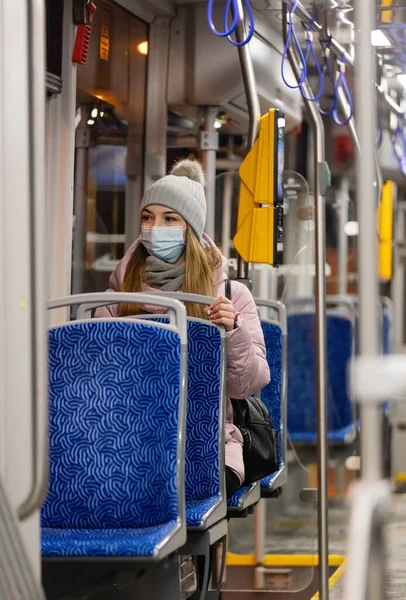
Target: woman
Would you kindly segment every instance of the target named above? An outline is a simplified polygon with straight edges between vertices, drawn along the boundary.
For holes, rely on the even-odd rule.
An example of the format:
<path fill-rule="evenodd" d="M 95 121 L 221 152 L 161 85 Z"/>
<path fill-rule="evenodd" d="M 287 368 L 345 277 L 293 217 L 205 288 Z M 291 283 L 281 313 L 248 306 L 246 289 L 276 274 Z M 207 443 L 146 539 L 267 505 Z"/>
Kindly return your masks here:
<path fill-rule="evenodd" d="M 199 162 L 184 160 L 177 164 L 169 175 L 154 183 L 147 191 L 141 203 L 141 237 L 134 242 L 110 278 L 110 291 L 132 292 L 161 290 L 185 292 L 217 297 L 209 307 L 190 303 L 187 307 L 188 315 L 207 319 L 225 328 L 227 344 L 227 396 L 234 398 L 244 398 L 258 391 L 268 383 L 270 379 L 262 331 L 253 298 L 247 287 L 237 281 L 232 283 L 232 302 L 225 297 L 225 282 L 227 278 L 222 268 L 226 261 L 209 237 L 203 233 L 206 219 L 206 203 L 204 189 L 204 174 Z M 226 479 L 227 497 L 231 496 L 244 481 L 244 469 L 242 448 L 243 442 L 240 431 L 234 426 L 231 402 L 227 399 L 226 450 Z M 124 305 L 104 307 L 97 310 L 96 317 L 135 315 L 142 312 L 160 312 L 165 311 L 154 306 Z"/>

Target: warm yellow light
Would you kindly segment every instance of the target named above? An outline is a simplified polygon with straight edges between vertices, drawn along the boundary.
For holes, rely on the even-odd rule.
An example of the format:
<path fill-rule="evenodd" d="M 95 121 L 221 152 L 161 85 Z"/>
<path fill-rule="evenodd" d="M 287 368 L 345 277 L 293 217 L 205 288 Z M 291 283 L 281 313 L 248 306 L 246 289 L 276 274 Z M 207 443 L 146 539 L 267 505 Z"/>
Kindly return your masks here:
<path fill-rule="evenodd" d="M 137 49 L 139 53 L 143 55 L 147 55 L 148 53 L 148 41 L 141 42 L 143 43 L 138 44 Z"/>

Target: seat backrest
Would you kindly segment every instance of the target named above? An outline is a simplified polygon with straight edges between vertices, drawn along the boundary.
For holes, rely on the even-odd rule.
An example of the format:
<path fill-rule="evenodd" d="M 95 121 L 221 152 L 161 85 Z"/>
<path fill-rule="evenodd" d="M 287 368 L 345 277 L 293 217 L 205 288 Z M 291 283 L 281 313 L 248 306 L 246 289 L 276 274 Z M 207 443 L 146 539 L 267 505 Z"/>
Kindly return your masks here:
<path fill-rule="evenodd" d="M 42 509 L 42 526 L 56 528 L 133 528 L 158 525 L 180 517 L 182 512 L 183 474 L 177 467 L 183 460 L 184 418 L 184 389 L 181 371 L 185 366 L 179 333 L 166 325 L 109 319 L 104 321 L 75 322 L 51 329 L 49 333 L 50 395 L 50 472 L 49 493 Z"/>
<path fill-rule="evenodd" d="M 188 343 L 188 372 L 186 438 L 185 495 L 186 501 L 201 500 L 220 493 L 225 494 L 224 485 L 225 437 L 224 429 L 225 413 L 225 332 L 208 321 L 188 317 L 187 321 Z M 142 315 L 144 319 L 164 323 L 169 321 L 169 317 L 153 315 Z"/>
<path fill-rule="evenodd" d="M 185 486 L 186 500 L 198 500 L 224 492 L 221 475 L 223 471 L 225 449 L 224 428 L 225 395 L 224 382 L 224 350 L 225 340 L 219 328 L 201 320 L 195 319 L 188 319 L 188 391 L 186 437 L 186 455 Z"/>
<path fill-rule="evenodd" d="M 272 425 L 279 433 L 279 443 L 278 447 L 279 455 L 279 463 L 283 463 L 282 416 L 283 386 L 283 334 L 281 326 L 275 322 L 262 320 L 261 323 L 266 349 L 267 361 L 270 369 L 271 377 L 271 381 L 261 390 L 261 398 L 270 413 Z"/>
<path fill-rule="evenodd" d="M 290 433 L 313 433 L 317 430 L 316 407 L 316 326 L 314 313 L 292 314 L 288 316 L 288 429 Z M 354 420 L 354 413 L 350 398 L 347 391 L 347 372 L 348 364 L 353 355 L 353 320 L 337 315 L 327 315 L 327 364 L 328 428 L 329 432 L 337 431 L 352 424 Z"/>

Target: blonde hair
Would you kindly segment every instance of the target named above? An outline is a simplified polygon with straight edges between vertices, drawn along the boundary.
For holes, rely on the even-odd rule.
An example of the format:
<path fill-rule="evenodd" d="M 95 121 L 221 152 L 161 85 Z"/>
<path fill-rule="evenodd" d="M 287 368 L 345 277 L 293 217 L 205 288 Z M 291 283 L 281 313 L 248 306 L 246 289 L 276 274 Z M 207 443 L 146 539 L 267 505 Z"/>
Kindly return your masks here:
<path fill-rule="evenodd" d="M 182 292 L 210 296 L 214 296 L 216 283 L 215 278 L 223 260 L 220 253 L 216 247 L 203 248 L 191 227 L 187 224 L 185 259 L 185 276 Z M 143 245 L 139 244 L 135 249 L 128 263 L 121 287 L 121 292 L 138 292 L 144 290 L 145 282 L 145 263 L 149 254 Z M 193 303 L 185 303 L 188 316 L 206 319 L 207 317 L 204 311 L 205 306 Z M 140 314 L 141 306 L 133 304 L 121 304 L 119 310 L 119 316 L 126 316 Z"/>

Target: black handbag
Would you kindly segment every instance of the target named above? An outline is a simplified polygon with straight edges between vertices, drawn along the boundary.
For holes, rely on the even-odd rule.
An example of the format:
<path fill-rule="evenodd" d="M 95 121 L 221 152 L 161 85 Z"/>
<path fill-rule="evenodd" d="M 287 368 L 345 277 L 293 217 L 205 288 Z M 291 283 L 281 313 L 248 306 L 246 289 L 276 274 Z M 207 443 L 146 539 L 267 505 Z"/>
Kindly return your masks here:
<path fill-rule="evenodd" d="M 262 401 L 254 396 L 246 399 L 231 399 L 234 414 L 233 419 L 235 424 L 241 432 L 243 439 L 243 455 L 245 471 L 245 483 L 251 483 L 259 480 L 277 471 L 279 467 L 278 454 L 278 432 L 273 428 L 268 410 Z M 226 282 L 226 297 L 231 300 L 231 283 L 229 279 Z"/>

